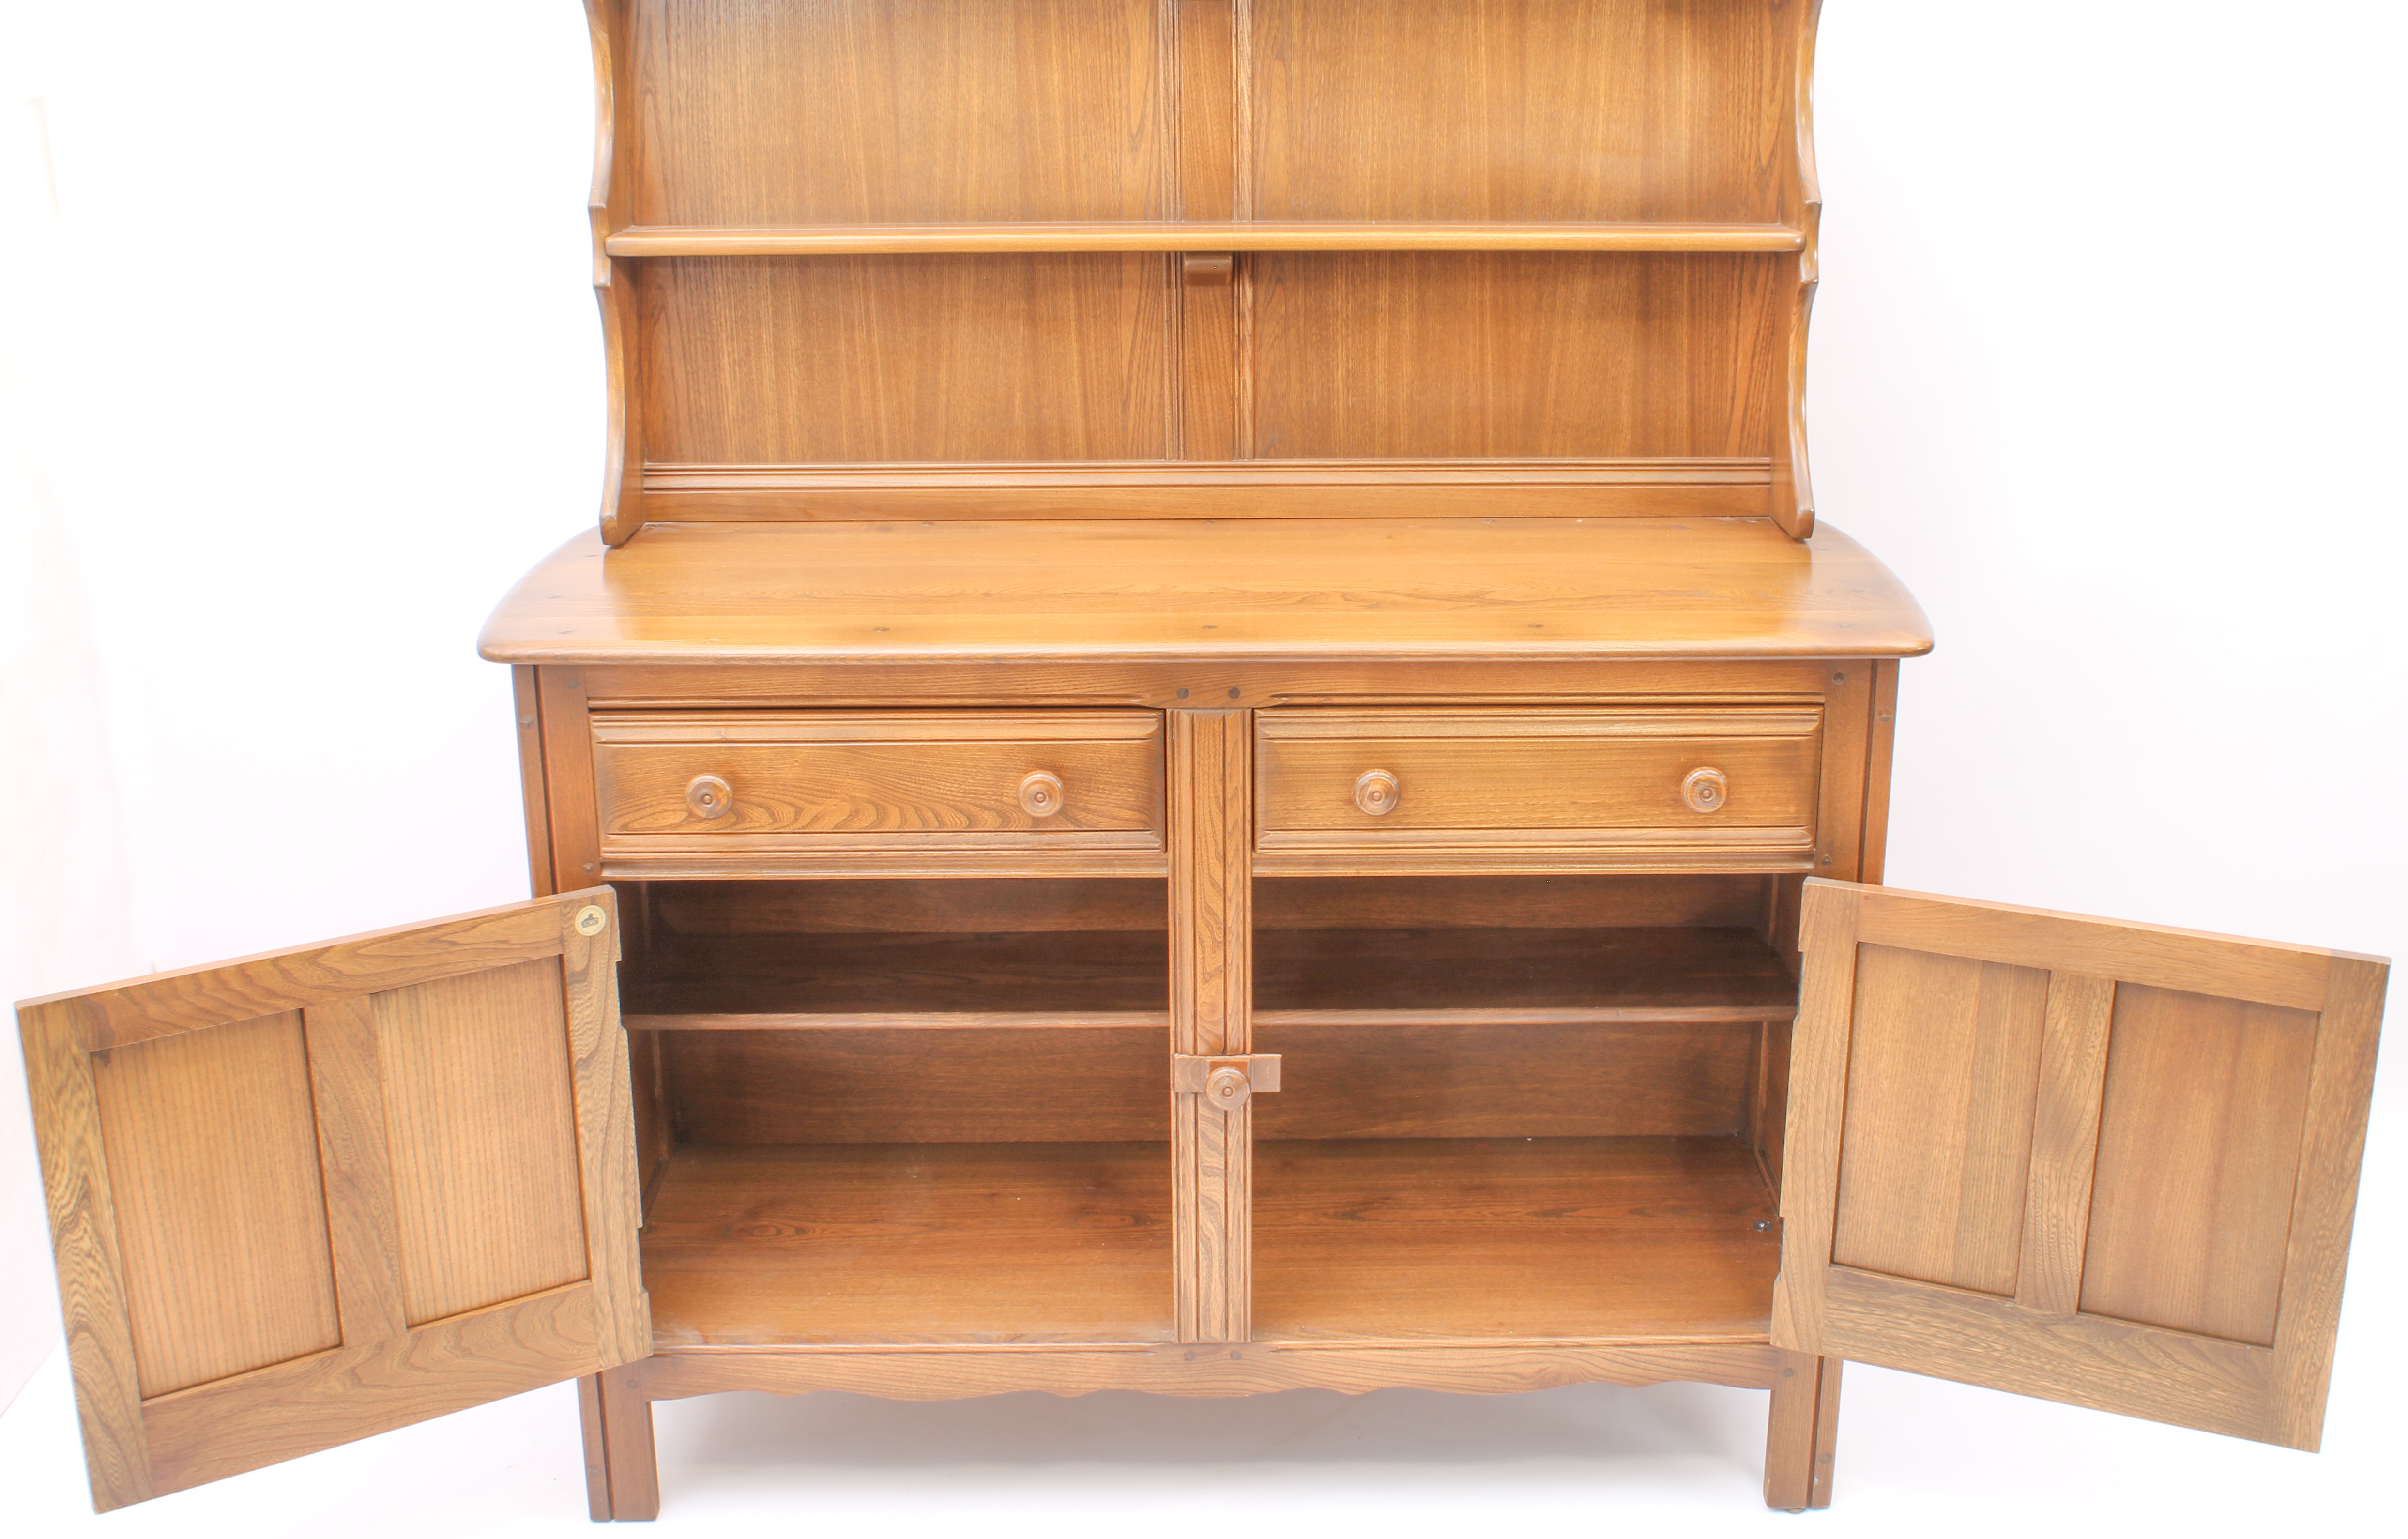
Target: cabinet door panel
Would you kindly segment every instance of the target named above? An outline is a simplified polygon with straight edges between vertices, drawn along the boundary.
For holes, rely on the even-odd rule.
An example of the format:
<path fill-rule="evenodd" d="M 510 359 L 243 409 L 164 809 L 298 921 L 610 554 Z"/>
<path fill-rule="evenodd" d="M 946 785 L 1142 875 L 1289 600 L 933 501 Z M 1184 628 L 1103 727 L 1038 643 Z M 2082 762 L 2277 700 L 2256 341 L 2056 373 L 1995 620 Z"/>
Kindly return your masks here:
<path fill-rule="evenodd" d="M 626 1361 L 651 1350 L 639 1271 L 628 1063 L 615 995 L 616 920 L 609 889 L 595 890 L 21 1005 L 22 1029 L 79 1404 L 96 1507 L 109 1509 Z"/>
<path fill-rule="evenodd" d="M 2388 964 L 2375 958 L 1810 880 L 1803 915 L 1804 974 L 1792 1069 L 1784 1259 L 1771 1330 L 1775 1344 L 2298 1447 L 2318 1444 Z"/>

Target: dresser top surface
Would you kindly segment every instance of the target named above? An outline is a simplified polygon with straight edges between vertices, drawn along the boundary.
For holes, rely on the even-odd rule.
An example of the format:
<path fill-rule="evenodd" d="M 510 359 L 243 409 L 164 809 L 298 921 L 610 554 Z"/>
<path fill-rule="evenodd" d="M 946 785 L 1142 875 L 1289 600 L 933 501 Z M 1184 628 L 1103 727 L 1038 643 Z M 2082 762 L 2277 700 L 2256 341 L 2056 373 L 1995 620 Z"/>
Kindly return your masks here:
<path fill-rule="evenodd" d="M 1912 595 L 1864 548 L 1827 525 L 1810 541 L 1795 542 L 1767 519 L 1501 518 L 698 524 L 654 525 L 617 550 L 581 534 L 538 566 L 499 605 L 480 640 L 483 657 L 513 663 L 1140 660 L 1227 657 L 1438 659 L 1887 657 L 1921 654 L 1932 644 L 1928 624 Z"/>

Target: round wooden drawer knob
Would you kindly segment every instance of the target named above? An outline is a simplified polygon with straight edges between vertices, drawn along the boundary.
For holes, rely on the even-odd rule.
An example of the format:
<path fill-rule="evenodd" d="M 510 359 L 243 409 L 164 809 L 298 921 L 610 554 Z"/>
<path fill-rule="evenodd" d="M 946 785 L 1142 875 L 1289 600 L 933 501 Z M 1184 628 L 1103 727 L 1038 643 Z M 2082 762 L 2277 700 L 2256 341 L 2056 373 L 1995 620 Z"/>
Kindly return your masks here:
<path fill-rule="evenodd" d="M 1206 1078 L 1203 1093 L 1206 1101 L 1226 1112 L 1234 1112 L 1247 1103 L 1251 1094 L 1251 1081 L 1243 1071 L 1228 1066 L 1214 1071 Z"/>
<path fill-rule="evenodd" d="M 732 790 L 726 781 L 715 775 L 705 774 L 696 777 L 689 783 L 685 794 L 686 803 L 693 816 L 705 820 L 718 819 L 733 811 Z"/>
<path fill-rule="evenodd" d="M 1681 784 L 1684 802 L 1692 810 L 1703 813 L 1713 813 L 1720 811 L 1727 805 L 1728 791 L 1727 778 L 1717 769 L 1700 768 L 1691 771 Z"/>
<path fill-rule="evenodd" d="M 1062 809 L 1064 792 L 1063 784 L 1057 776 L 1046 771 L 1034 771 L 1025 777 L 1019 785 L 1018 798 L 1023 809 L 1033 817 L 1043 818 L 1054 815 Z"/>
<path fill-rule="evenodd" d="M 1368 815 L 1382 816 L 1394 811 L 1400 798 L 1400 784 L 1392 773 L 1383 770 L 1372 770 L 1363 773 L 1354 784 L 1354 799 L 1358 809 Z"/>

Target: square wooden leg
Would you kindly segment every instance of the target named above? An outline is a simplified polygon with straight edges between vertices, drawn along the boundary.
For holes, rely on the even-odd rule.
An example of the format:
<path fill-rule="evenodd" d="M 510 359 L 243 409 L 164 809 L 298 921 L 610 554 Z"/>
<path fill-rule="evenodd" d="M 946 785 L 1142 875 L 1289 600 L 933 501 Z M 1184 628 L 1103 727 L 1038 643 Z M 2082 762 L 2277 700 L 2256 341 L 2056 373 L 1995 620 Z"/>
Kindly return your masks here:
<path fill-rule="evenodd" d="M 579 1386 L 591 1517 L 595 1521 L 655 1519 L 660 1504 L 651 1402 L 624 1368 L 580 1378 Z"/>
<path fill-rule="evenodd" d="M 1771 1391 L 1765 1471 L 1765 1500 L 1769 1506 L 1793 1512 L 1828 1507 L 1830 1498 L 1842 1359 L 1786 1353 L 1780 1378 Z"/>

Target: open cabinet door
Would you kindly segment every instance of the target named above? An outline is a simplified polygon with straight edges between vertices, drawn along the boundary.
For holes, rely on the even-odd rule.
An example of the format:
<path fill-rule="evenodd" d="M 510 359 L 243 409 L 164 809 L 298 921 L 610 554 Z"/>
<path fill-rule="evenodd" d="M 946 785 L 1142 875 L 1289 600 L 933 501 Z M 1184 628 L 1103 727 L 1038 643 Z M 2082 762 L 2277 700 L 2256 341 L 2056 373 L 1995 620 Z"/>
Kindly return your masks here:
<path fill-rule="evenodd" d="M 1793 1051 L 1782 1264 L 1771 1332 L 1776 1345 L 2311 1450 L 2319 1441 L 2388 967 L 2379 959 L 1830 882 L 1808 882 L 1802 918 L 1804 977 Z"/>
<path fill-rule="evenodd" d="M 96 1508 L 104 1511 L 637 1359 L 651 1349 L 639 1270 L 629 1070 L 616 1000 L 617 922 L 611 892 L 602 888 L 29 1003 L 19 1007 L 77 1398 Z"/>

